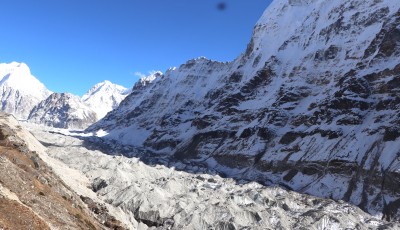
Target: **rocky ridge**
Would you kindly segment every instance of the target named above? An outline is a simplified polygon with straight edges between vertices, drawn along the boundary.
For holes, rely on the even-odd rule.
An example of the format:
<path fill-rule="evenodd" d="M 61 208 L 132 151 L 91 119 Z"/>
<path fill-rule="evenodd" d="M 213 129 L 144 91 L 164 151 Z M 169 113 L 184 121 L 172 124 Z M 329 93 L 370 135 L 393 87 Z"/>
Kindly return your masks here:
<path fill-rule="evenodd" d="M 39 124 L 61 128 L 79 129 L 83 129 L 87 127 L 91 124 L 97 121 L 97 116 L 95 112 L 82 102 L 79 97 L 68 93 L 53 93 L 45 100 L 41 102 L 33 108 L 30 114 L 29 113 L 28 121 Z"/>
<path fill-rule="evenodd" d="M 135 89 L 118 107 L 99 122 L 89 127 L 88 131 L 106 133 L 105 138 L 141 148 L 159 155 L 191 164 L 205 165 L 231 177 L 253 180 L 268 185 L 278 184 L 299 192 L 349 202 L 372 214 L 388 220 L 400 220 L 400 181 L 398 152 L 400 131 L 398 90 L 400 74 L 399 56 L 400 52 L 400 2 L 387 0 L 353 0 L 345 2 L 334 0 L 311 0 L 305 1 L 277 0 L 272 2 L 255 26 L 251 40 L 245 52 L 232 62 L 223 63 L 201 58 L 191 60 L 175 69 L 171 69 L 151 83 Z"/>

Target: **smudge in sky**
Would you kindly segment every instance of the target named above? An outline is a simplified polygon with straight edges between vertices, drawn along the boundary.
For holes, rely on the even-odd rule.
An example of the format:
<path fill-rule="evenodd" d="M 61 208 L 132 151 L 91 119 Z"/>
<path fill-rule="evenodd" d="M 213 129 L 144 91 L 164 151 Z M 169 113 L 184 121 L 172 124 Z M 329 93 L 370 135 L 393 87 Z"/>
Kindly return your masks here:
<path fill-rule="evenodd" d="M 221 2 L 217 4 L 217 9 L 221 11 L 225 10 L 227 6 L 225 2 Z"/>

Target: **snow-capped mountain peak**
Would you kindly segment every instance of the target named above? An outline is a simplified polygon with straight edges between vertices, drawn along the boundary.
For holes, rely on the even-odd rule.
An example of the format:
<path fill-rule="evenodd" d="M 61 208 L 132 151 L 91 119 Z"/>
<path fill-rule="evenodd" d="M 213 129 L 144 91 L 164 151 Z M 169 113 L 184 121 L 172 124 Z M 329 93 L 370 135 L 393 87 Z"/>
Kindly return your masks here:
<path fill-rule="evenodd" d="M 51 93 L 41 82 L 32 75 L 28 66 L 24 63 L 13 62 L 11 63 L 0 63 L 0 89 L 1 93 L 0 98 L 2 105 L 1 110 L 12 114 L 21 119 L 26 119 L 28 116 L 31 109 L 41 101 L 48 97 Z"/>
<path fill-rule="evenodd" d="M 82 101 L 87 105 L 93 110 L 95 111 L 99 119 L 105 116 L 108 112 L 117 107 L 122 100 L 129 94 L 131 90 L 119 85 L 113 83 L 107 80 L 99 83 L 92 87 L 86 94 L 82 96 Z"/>
<path fill-rule="evenodd" d="M 129 92 L 130 91 L 126 88 L 122 86 L 115 84 L 114 84 L 108 80 L 104 80 L 103 82 L 98 83 L 90 89 L 87 93 L 82 96 L 82 100 L 85 101 L 87 100 L 92 96 L 96 94 L 101 91 L 102 92 L 114 92 L 114 91 L 118 92 L 122 94 L 128 94 Z"/>
<path fill-rule="evenodd" d="M 44 96 L 48 96 L 50 91 L 46 89 L 46 87 L 37 79 L 32 75 L 29 67 L 24 63 L 13 62 L 9 64 L 3 63 L 0 64 L 0 85 L 6 85 L 15 89 L 17 89 L 21 92 L 28 93 L 33 96 L 37 98 L 42 98 L 44 94 Z"/>
<path fill-rule="evenodd" d="M 43 106 L 51 106 L 55 105 L 55 98 L 60 103 L 69 104 L 70 107 L 78 106 L 76 111 L 68 110 L 68 113 L 75 113 L 69 115 L 77 117 L 75 119 L 86 119 L 85 124 L 89 121 L 93 122 L 105 116 L 108 112 L 117 107 L 122 100 L 131 92 L 131 90 L 119 85 L 111 83 L 110 81 L 106 80 L 97 84 L 93 87 L 81 98 L 77 101 L 76 96 L 69 94 L 54 94 L 52 98 L 48 98 L 52 93 L 37 79 L 32 75 L 30 69 L 26 63 L 12 62 L 10 63 L 0 63 L 0 92 L 1 110 L 14 115 L 19 119 L 27 119 L 35 106 L 39 106 L 39 102 Z M 44 116 L 55 116 L 53 112 L 43 108 L 35 108 L 34 113 L 39 113 Z M 46 124 L 52 126 L 51 119 L 44 122 L 42 118 L 37 118 L 41 115 L 36 115 L 37 119 L 32 119 L 33 114 L 30 119 L 32 121 Z M 86 111 L 93 110 L 97 115 L 87 114 L 80 115 L 76 112 L 81 109 Z M 42 109 L 52 114 L 45 115 L 43 111 L 36 111 Z M 82 102 L 88 107 L 80 106 Z M 154 80 L 150 77 L 147 81 Z M 59 122 L 55 125 L 60 127 Z M 85 118 L 90 116 L 90 120 Z"/>

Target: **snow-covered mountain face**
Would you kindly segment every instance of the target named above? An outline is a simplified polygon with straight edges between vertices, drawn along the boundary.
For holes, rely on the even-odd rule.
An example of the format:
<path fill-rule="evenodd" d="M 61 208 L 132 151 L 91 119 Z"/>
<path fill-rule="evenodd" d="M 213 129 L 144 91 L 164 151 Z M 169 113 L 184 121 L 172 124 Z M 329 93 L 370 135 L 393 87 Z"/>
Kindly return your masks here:
<path fill-rule="evenodd" d="M 92 109 L 96 112 L 98 119 L 102 118 L 111 110 L 116 108 L 119 104 L 131 91 L 122 86 L 115 84 L 111 83 L 111 82 L 107 80 L 97 84 L 89 90 L 86 94 L 82 96 L 82 101 Z"/>
<path fill-rule="evenodd" d="M 28 121 L 39 124 L 42 124 L 58 128 L 77 129 L 83 129 L 94 123 L 97 119 L 96 113 L 86 105 L 82 102 L 80 97 L 67 93 L 53 93 L 45 100 L 41 102 L 36 106 L 32 110 L 28 117 Z"/>
<path fill-rule="evenodd" d="M 400 96 L 400 2 L 389 0 L 353 0 L 349 1 L 329 0 L 275 0 L 265 12 L 255 26 L 251 41 L 244 53 L 233 62 L 221 63 L 201 58 L 190 61 L 176 69 L 171 69 L 151 83 L 135 89 L 118 107 L 99 122 L 90 127 L 88 131 L 104 130 L 109 133 L 106 137 L 163 154 L 188 162 L 206 165 L 230 176 L 260 181 L 264 184 L 279 184 L 304 193 L 348 201 L 375 215 L 381 215 L 385 218 L 400 220 L 400 172 L 399 152 L 400 146 Z"/>
<path fill-rule="evenodd" d="M 23 63 L 12 62 L 8 64 L 4 63 L 0 63 L 0 92 L 1 110 L 5 112 L 10 113 L 20 119 L 27 119 L 31 109 L 41 101 L 47 98 L 51 93 L 43 84 L 32 75 L 28 66 Z"/>

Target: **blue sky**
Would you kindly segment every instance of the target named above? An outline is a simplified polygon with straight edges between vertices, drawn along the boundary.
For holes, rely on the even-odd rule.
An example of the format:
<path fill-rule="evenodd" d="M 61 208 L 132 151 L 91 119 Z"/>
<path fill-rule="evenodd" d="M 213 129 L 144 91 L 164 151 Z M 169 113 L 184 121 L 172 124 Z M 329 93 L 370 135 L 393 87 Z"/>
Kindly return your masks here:
<path fill-rule="evenodd" d="M 231 61 L 243 51 L 250 39 L 253 26 L 271 1 L 267 0 L 228 0 L 222 1 L 210 0 L 79 0 L 12 0 L 0 2 L 0 62 L 18 61 L 27 63 L 33 74 L 51 90 L 57 92 L 70 92 L 81 96 L 95 84 L 105 79 L 130 88 L 138 79 L 137 73 L 147 74 L 150 70 L 159 70 L 164 71 L 170 67 L 177 66 L 184 63 L 189 59 L 201 56 L 220 61 Z M 221 2 L 225 2 L 225 9 L 220 11 L 217 7 Z"/>

